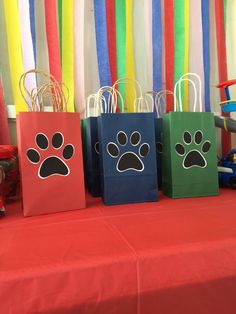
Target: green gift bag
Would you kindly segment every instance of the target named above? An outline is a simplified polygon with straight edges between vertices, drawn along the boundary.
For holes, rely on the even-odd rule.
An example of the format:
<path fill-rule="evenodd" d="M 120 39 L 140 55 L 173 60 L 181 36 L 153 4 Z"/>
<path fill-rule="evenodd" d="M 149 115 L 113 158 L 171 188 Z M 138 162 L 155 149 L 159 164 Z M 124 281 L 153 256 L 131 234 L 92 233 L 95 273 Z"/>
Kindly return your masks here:
<path fill-rule="evenodd" d="M 176 100 L 174 112 L 167 113 L 163 115 L 163 139 L 164 143 L 163 148 L 163 172 L 162 181 L 164 194 L 174 198 L 194 197 L 218 195 L 219 191 L 218 181 L 217 164 L 216 144 L 214 120 L 214 115 L 209 112 L 202 112 L 201 93 L 201 82 L 199 76 L 193 73 L 183 75 L 175 86 L 175 95 L 178 91 L 179 104 L 178 109 Z M 193 85 L 195 93 L 194 108 L 193 112 L 183 112 L 182 108 L 181 91 L 181 83 L 186 80 Z M 191 75 L 197 77 L 199 84 L 199 97 L 197 97 L 197 89 L 194 81 L 185 77 Z M 197 102 L 198 98 L 200 112 L 196 112 Z"/>

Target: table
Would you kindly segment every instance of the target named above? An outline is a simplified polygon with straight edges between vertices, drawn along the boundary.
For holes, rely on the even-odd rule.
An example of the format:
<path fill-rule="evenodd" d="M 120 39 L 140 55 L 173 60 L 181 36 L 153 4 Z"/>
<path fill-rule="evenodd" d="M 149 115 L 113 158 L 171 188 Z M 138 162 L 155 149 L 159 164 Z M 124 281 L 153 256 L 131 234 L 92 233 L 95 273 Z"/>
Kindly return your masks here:
<path fill-rule="evenodd" d="M 118 206 L 104 206 L 99 198 L 87 197 L 87 209 L 27 218 L 22 217 L 19 201 L 8 205 L 8 215 L 0 221 L 0 314 L 44 313 L 57 314 L 67 313 L 106 314 L 182 314 L 186 313 L 191 314 L 236 314 L 236 190 L 224 189 L 218 197 L 173 200 L 161 195 L 160 202 Z"/>

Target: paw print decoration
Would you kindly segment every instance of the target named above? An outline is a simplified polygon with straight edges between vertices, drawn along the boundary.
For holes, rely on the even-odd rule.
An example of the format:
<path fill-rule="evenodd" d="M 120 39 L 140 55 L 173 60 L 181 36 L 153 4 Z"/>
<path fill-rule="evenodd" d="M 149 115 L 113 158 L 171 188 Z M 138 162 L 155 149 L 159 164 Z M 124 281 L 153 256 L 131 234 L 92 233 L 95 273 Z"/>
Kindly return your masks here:
<path fill-rule="evenodd" d="M 29 162 L 33 164 L 38 167 L 38 174 L 39 178 L 43 179 L 47 179 L 48 177 L 57 175 L 62 176 L 68 176 L 70 172 L 67 162 L 69 160 L 73 157 L 75 150 L 74 146 L 72 144 L 68 144 L 64 145 L 64 137 L 62 133 L 56 132 L 52 137 L 50 144 L 49 145 L 49 140 L 47 136 L 42 133 L 38 133 L 35 138 L 35 141 L 37 148 L 29 148 L 26 153 Z M 59 153 L 54 155 L 48 153 L 49 146 L 51 144 L 54 151 Z"/>
<path fill-rule="evenodd" d="M 188 131 L 183 132 L 183 143 L 177 143 L 175 146 L 175 150 L 177 154 L 183 158 L 183 163 L 182 161 L 183 168 L 188 169 L 192 168 L 193 167 L 205 168 L 207 166 L 207 162 L 205 156 L 209 151 L 211 147 L 211 144 L 209 140 L 207 140 L 203 141 L 203 134 L 201 130 L 197 130 L 193 135 Z M 189 148 L 191 144 L 191 148 L 189 150 Z M 193 147 L 194 144 L 194 149 Z"/>
<path fill-rule="evenodd" d="M 106 148 L 108 153 L 112 158 L 117 159 L 116 168 L 118 172 L 123 172 L 132 170 L 138 172 L 144 171 L 145 165 L 144 167 L 143 159 L 149 154 L 150 148 L 149 143 L 141 143 L 141 135 L 138 131 L 134 131 L 129 138 L 125 132 L 119 131 L 116 136 L 116 142 L 109 142 Z"/>

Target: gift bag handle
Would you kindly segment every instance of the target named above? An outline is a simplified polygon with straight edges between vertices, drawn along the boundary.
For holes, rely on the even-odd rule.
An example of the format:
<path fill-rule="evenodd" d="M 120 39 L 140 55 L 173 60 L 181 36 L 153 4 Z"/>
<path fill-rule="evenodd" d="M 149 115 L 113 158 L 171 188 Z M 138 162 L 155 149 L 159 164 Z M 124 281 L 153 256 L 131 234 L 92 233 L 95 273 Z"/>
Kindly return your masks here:
<path fill-rule="evenodd" d="M 135 79 L 126 77 L 122 77 L 115 81 L 115 82 L 112 87 L 117 91 L 118 89 L 118 85 L 120 84 L 127 85 L 125 84 L 130 84 L 134 83 L 134 87 L 133 86 L 135 96 L 134 105 L 134 112 L 136 112 L 136 108 L 137 98 L 139 102 L 139 103 L 143 101 L 144 101 L 142 90 L 140 83 Z M 138 97 L 137 94 L 137 89 L 138 91 Z M 135 88 L 136 85 L 137 88 Z M 124 111 L 125 110 L 121 111 L 124 112 Z"/>
<path fill-rule="evenodd" d="M 92 116 L 91 114 L 91 110 L 92 106 L 91 108 L 90 104 L 93 99 L 94 116 L 98 116 L 99 114 L 100 111 L 102 111 L 103 111 L 103 106 L 99 106 L 97 102 L 97 94 L 92 94 L 88 96 L 86 100 L 86 118 Z M 101 104 L 104 103 L 106 109 L 107 107 L 107 103 L 105 98 L 102 94 L 101 99 Z M 99 112 L 99 108 L 100 110 Z"/>
<path fill-rule="evenodd" d="M 180 105 L 179 107 L 180 111 L 183 111 L 182 99 L 181 94 L 181 85 L 182 81 L 187 81 L 191 82 L 192 86 L 193 86 L 195 95 L 195 99 L 194 103 L 193 112 L 196 112 L 197 106 L 197 95 L 199 99 L 199 111 L 202 112 L 203 112 L 202 100 L 201 96 L 202 92 L 202 88 L 200 76 L 198 74 L 190 72 L 182 75 L 175 85 L 175 89 L 174 92 L 176 95 L 177 86 L 179 90 L 179 101 Z M 197 78 L 198 83 L 199 87 L 199 93 L 197 93 L 196 85 L 194 81 L 189 78 L 186 77 L 188 76 L 192 76 L 196 78 Z M 174 108 L 175 112 L 177 109 L 177 105 L 176 103 L 174 104 L 175 110 Z"/>
<path fill-rule="evenodd" d="M 60 84 L 51 74 L 49 74 L 42 70 L 38 69 L 31 69 L 21 75 L 19 82 L 19 88 L 22 96 L 27 105 L 29 111 L 44 111 L 44 97 L 48 97 L 53 107 L 53 112 L 63 112 L 67 111 L 67 106 L 69 95 L 69 90 L 64 84 Z M 29 74 L 39 74 L 46 78 L 47 82 L 43 84 L 38 88 L 34 88 L 34 89 L 30 91 L 27 89 L 25 84 L 26 78 Z M 66 90 L 67 95 L 64 94 Z"/>
<path fill-rule="evenodd" d="M 174 103 L 175 101 L 178 105 L 178 99 L 177 101 L 176 96 L 174 92 L 170 90 L 163 90 L 159 91 L 156 95 L 155 100 L 155 106 L 156 110 L 157 118 L 160 118 L 162 115 L 160 110 L 161 106 L 161 99 L 165 98 L 163 97 L 167 95 L 172 95 L 174 98 Z M 164 112 L 166 112 L 166 103 L 164 103 Z"/>
<path fill-rule="evenodd" d="M 98 103 L 100 101 L 100 97 L 102 96 L 105 98 L 103 94 L 103 93 L 107 92 L 109 94 L 108 103 L 106 102 L 105 113 L 112 113 L 116 112 L 118 104 L 118 97 L 120 98 L 121 102 L 121 110 L 123 113 L 124 109 L 124 101 L 122 96 L 120 92 L 112 87 L 110 86 L 104 86 L 100 88 L 97 93 L 97 99 Z"/>
<path fill-rule="evenodd" d="M 181 96 L 181 84 L 183 81 L 187 81 L 191 83 L 193 87 L 194 91 L 194 96 L 195 94 L 194 101 L 194 112 L 196 111 L 197 95 L 197 91 L 196 86 L 193 80 L 192 80 L 188 78 L 183 78 L 176 82 L 174 90 L 175 95 L 177 95 L 177 92 L 176 91 L 178 87 L 179 103 L 177 103 L 177 101 L 174 104 L 174 111 L 178 111 L 183 112 L 183 108 Z M 177 100 L 177 96 L 176 97 Z"/>

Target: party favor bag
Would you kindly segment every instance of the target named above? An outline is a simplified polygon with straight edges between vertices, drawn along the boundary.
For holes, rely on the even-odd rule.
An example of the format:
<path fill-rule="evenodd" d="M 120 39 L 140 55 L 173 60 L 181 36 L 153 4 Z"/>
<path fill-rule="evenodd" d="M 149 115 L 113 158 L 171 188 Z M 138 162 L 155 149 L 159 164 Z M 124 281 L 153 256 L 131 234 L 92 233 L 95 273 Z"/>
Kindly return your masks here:
<path fill-rule="evenodd" d="M 92 94 L 87 98 L 86 109 L 86 119 L 84 119 L 85 145 L 85 159 L 86 169 L 85 167 L 87 185 L 88 191 L 91 195 L 95 196 L 101 196 L 100 173 L 99 151 L 98 130 L 98 116 L 100 112 L 99 98 L 104 99 L 100 93 L 100 89 L 98 94 Z M 94 112 L 92 117 L 92 107 Z M 93 106 L 91 105 L 93 102 Z"/>
<path fill-rule="evenodd" d="M 157 194 L 158 190 L 157 185 L 156 154 L 155 143 L 154 120 L 153 113 L 120 113 L 110 114 L 103 114 L 98 118 L 99 124 L 100 161 L 101 169 L 101 174 L 102 194 L 104 203 L 108 205 L 140 202 L 157 201 Z"/>
<path fill-rule="evenodd" d="M 149 111 L 153 112 L 155 116 L 154 120 L 155 130 L 156 149 L 157 161 L 157 167 L 158 185 L 158 189 L 161 190 L 162 188 L 162 165 L 163 143 L 163 124 L 162 117 L 166 110 L 166 103 L 165 96 L 168 95 L 173 95 L 175 94 L 171 91 L 167 90 L 162 90 L 158 92 L 154 91 L 149 91 L 145 93 L 144 97 L 146 104 L 147 102 L 148 111 Z"/>
<path fill-rule="evenodd" d="M 66 101 L 61 90 L 61 86 L 50 76 L 50 81 L 41 86 L 35 93 L 28 93 L 26 101 L 32 100 L 33 105 L 29 109 L 33 112 L 21 112 L 17 117 L 17 130 L 21 176 L 23 203 L 23 212 L 24 216 L 30 216 L 76 209 L 85 208 L 84 176 L 83 171 L 82 149 L 80 123 L 80 115 L 77 113 L 69 113 L 65 112 L 65 105 Z M 42 112 L 45 95 L 50 97 L 52 101 L 54 112 Z M 28 71 L 21 79 L 21 85 L 25 79 Z"/>
<path fill-rule="evenodd" d="M 216 154 L 214 118 L 213 114 L 208 112 L 203 112 L 201 100 L 201 82 L 199 77 L 195 74 L 185 74 L 176 84 L 175 89 L 175 95 L 179 90 L 179 109 L 175 101 L 175 111 L 163 115 L 163 139 L 164 143 L 163 150 L 163 179 L 162 183 L 163 187 L 163 192 L 167 195 L 174 198 L 190 197 L 218 195 L 218 185 L 217 162 Z M 186 80 L 192 84 L 195 91 L 194 112 L 182 112 L 181 87 L 181 83 Z M 200 112 L 196 112 L 197 102 L 197 95 L 195 83 L 185 76 L 194 76 L 198 78 L 199 86 L 199 95 L 198 100 Z M 178 108 L 180 112 L 176 112 Z"/>

